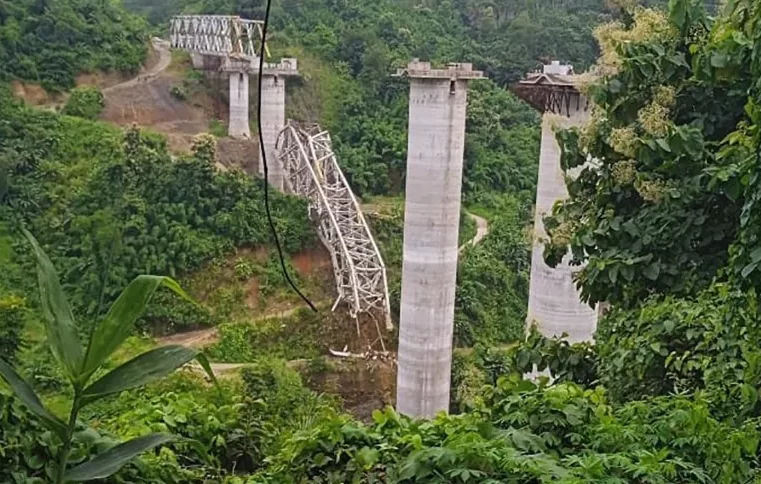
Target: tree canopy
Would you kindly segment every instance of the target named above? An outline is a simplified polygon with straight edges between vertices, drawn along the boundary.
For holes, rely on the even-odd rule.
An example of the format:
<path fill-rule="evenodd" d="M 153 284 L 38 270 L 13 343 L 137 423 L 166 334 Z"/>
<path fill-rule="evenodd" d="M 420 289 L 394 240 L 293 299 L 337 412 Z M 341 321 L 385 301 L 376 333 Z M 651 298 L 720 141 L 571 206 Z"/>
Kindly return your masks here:
<path fill-rule="evenodd" d="M 107 71 L 136 72 L 142 65 L 146 57 L 147 25 L 141 18 L 128 12 L 112 1 L 92 0 L 0 0 L 0 66 L 0 82 L 16 79 L 38 83 L 48 90 L 65 90 L 73 87 L 77 75 L 84 72 Z"/>

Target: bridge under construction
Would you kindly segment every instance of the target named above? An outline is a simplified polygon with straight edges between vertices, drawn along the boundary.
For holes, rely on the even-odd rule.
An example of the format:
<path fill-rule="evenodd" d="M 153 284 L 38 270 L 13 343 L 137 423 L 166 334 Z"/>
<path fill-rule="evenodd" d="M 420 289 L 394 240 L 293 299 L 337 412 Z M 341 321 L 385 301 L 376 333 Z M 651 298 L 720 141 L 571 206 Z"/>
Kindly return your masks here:
<path fill-rule="evenodd" d="M 403 258 L 397 380 L 397 410 L 413 417 L 431 417 L 449 407 L 458 246 L 468 82 L 484 76 L 469 64 L 451 64 L 439 69 L 416 59 L 396 74 L 410 80 L 410 90 Z M 171 19 L 171 46 L 190 52 L 195 67 L 229 73 L 230 99 L 229 135 L 249 138 L 249 73 L 262 75 L 262 150 L 269 162 L 269 180 L 275 188 L 306 198 L 320 238 L 331 254 L 337 293 L 334 309 L 344 301 L 352 316 L 381 313 L 387 329 L 393 329 L 385 265 L 357 201 L 340 168 L 328 132 L 315 125 L 285 120 L 285 79 L 299 75 L 296 59 L 285 58 L 276 63 L 265 62 L 259 74 L 259 62 L 269 57 L 261 22 L 229 16 L 181 16 Z M 559 162 L 560 153 L 549 119 L 545 116 L 542 135 L 535 229 L 537 236 L 533 249 L 528 313 L 530 322 L 536 322 L 543 333 L 551 337 L 566 332 L 575 341 L 590 340 L 596 324 L 596 311 L 582 304 L 573 283 L 572 270 L 566 262 L 557 268 L 548 268 L 542 258 L 543 214 L 558 200 L 567 196 Z M 520 84 L 517 93 L 544 113 L 563 112 L 569 125 L 582 123 L 586 114 L 586 99 L 576 90 L 569 66 L 553 63 Z M 264 171 L 260 155 L 259 174 Z"/>

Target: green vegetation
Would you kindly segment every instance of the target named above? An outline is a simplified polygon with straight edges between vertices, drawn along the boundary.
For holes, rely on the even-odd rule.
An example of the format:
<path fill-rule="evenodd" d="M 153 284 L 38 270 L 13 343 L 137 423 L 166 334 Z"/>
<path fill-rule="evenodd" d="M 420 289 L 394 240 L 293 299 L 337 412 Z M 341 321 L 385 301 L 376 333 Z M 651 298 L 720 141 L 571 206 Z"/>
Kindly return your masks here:
<path fill-rule="evenodd" d="M 436 483 L 493 482 L 518 483 L 642 482 L 681 483 L 708 482 L 747 482 L 757 475 L 753 463 L 757 446 L 757 429 L 752 425 L 735 428 L 709 417 L 705 401 L 677 397 L 635 402 L 613 410 L 601 390 L 584 390 L 573 384 L 559 384 L 552 387 L 537 386 L 517 378 L 504 378 L 486 394 L 484 407 L 460 416 L 441 416 L 431 422 L 422 421 L 412 422 L 388 410 L 374 413 L 374 424 L 366 426 L 339 416 L 324 420 L 318 428 L 304 430 L 271 459 L 271 464 L 265 473 L 247 481 L 251 483 L 300 482 L 413 482 Z"/>
<path fill-rule="evenodd" d="M 320 356 L 324 350 L 321 344 L 323 340 L 322 333 L 325 329 L 326 318 L 303 307 L 294 316 L 273 318 L 251 322 L 248 321 L 219 325 L 219 342 L 209 350 L 209 356 L 216 361 L 235 363 L 254 361 L 263 352 L 272 357 L 287 360 L 295 360 L 301 358 L 312 358 Z"/>
<path fill-rule="evenodd" d="M 76 431 L 79 412 L 86 406 L 109 395 L 147 384 L 172 372 L 192 359 L 196 357 L 212 376 L 208 361 L 194 350 L 177 346 L 166 346 L 142 354 L 106 374 L 100 372 L 104 363 L 119 347 L 129 335 L 148 301 L 160 284 L 186 297 L 176 282 L 168 278 L 153 276 L 138 276 L 120 295 L 99 325 L 91 330 L 87 345 L 83 348 L 78 328 L 54 267 L 31 233 L 24 231 L 37 259 L 41 304 L 46 321 L 46 332 L 49 348 L 73 389 L 73 398 L 70 404 L 70 415 L 67 424 L 45 408 L 29 384 L 20 377 L 7 361 L 0 359 L 0 375 L 27 409 L 59 440 L 61 445 L 56 454 L 54 483 L 79 482 L 109 477 L 139 454 L 171 440 L 171 435 L 158 433 L 146 434 L 116 446 L 95 456 L 92 460 L 70 469 L 68 463 Z"/>
<path fill-rule="evenodd" d="M 117 2 L 88 0 L 2 0 L 0 6 L 0 82 L 17 79 L 40 84 L 47 90 L 56 91 L 74 87 L 76 76 L 83 72 L 107 71 L 136 72 L 146 59 L 147 26 L 141 18 L 125 11 Z"/>
<path fill-rule="evenodd" d="M 742 484 L 760 481 L 761 364 L 758 295 L 761 254 L 757 209 L 761 136 L 761 5 L 752 0 L 734 0 L 724 15 L 712 19 L 696 0 L 671 0 L 668 13 L 593 0 L 518 1 L 499 5 L 481 0 L 431 2 L 276 0 L 271 45 L 276 55 L 298 55 L 305 77 L 290 87 L 290 115 L 328 126 L 353 186 L 363 195 L 388 268 L 393 304 L 398 306 L 403 212 L 398 200 L 403 190 L 407 86 L 386 74 L 415 55 L 435 61 L 472 60 L 493 79 L 472 84 L 467 130 L 464 200 L 468 211 L 488 218 L 491 233 L 478 245 L 463 250 L 458 275 L 452 409 L 459 414 L 415 422 L 385 408 L 363 423 L 341 411 L 340 398 L 312 393 L 301 380 L 326 390 L 338 379 L 322 356 L 357 340 L 353 329 L 328 310 L 331 295 L 309 269 L 320 257 L 293 257 L 288 268 L 319 304 L 320 314 L 303 310 L 284 318 L 265 317 L 292 307 L 269 240 L 259 183 L 236 173 L 216 173 L 213 138 L 199 137 L 190 156 L 171 157 L 162 138 L 130 128 L 126 133 L 81 118 L 25 109 L 0 88 L 0 313 L 0 357 L 16 363 L 0 367 L 22 398 L 0 388 L 0 464 L 1 482 L 55 482 L 60 469 L 94 465 L 114 443 L 160 432 L 179 437 L 129 463 L 104 482 L 265 484 L 300 483 L 691 483 Z M 616 19 L 595 29 L 599 44 L 598 78 L 584 88 L 594 105 L 589 126 L 559 132 L 565 169 L 579 174 L 568 178 L 570 197 L 547 217 L 549 263 L 570 250 L 581 269 L 577 281 L 587 301 L 611 303 L 592 344 L 571 344 L 533 332 L 523 339 L 539 131 L 537 115 L 503 88 L 549 53 L 585 68 L 598 56 L 591 32 L 597 22 Z M 247 362 L 214 387 L 190 369 L 139 389 L 127 388 L 83 407 L 89 379 L 106 379 L 157 350 L 155 340 L 134 334 L 133 324 L 146 334 L 218 324 L 208 355 L 218 362 Z M 197 307 L 170 291 L 157 291 L 140 322 L 132 311 L 127 325 L 110 324 L 110 309 L 121 305 L 120 290 L 145 272 L 177 277 L 200 302 Z M 304 201 L 272 193 L 276 224 L 290 255 L 316 245 Z M 181 10 L 261 16 L 261 0 L 128 1 L 128 7 L 149 10 L 156 23 Z M 49 286 L 38 306 L 33 276 L 35 261 L 19 231 L 24 225 L 37 234 L 60 270 L 60 285 Z M 93 336 L 79 356 L 101 355 L 100 370 L 85 376 L 60 341 L 76 342 L 105 328 L 118 332 L 121 346 Z M 359 383 L 381 386 L 385 354 L 349 360 L 376 379 Z M 66 292 L 78 326 L 48 308 L 61 303 Z M 530 383 L 520 375 L 548 370 L 554 379 Z M 473 236 L 473 221 L 461 218 L 461 237 Z M 0 0 L 0 32 L 11 7 Z"/>
<path fill-rule="evenodd" d="M 529 208 L 510 196 L 492 197 L 489 206 L 483 213 L 490 221 L 490 232 L 479 245 L 465 250 L 462 255 L 458 273 L 455 319 L 455 342 L 461 346 L 472 346 L 477 343 L 496 345 L 518 341 L 524 333 L 528 295 L 529 254 L 530 242 L 525 228 Z"/>
<path fill-rule="evenodd" d="M 0 299 L 0 357 L 6 361 L 11 363 L 15 363 L 17 354 L 21 348 L 23 342 L 22 333 L 26 322 L 24 318 L 26 310 L 26 302 L 18 296 L 8 295 Z"/>
<path fill-rule="evenodd" d="M 607 301 L 614 304 L 633 305 L 652 294 L 693 294 L 709 285 L 715 277 L 726 278 L 732 271 L 725 270 L 734 252 L 732 264 L 739 279 L 754 277 L 756 258 L 749 257 L 755 248 L 744 246 L 737 233 L 747 220 L 753 149 L 748 132 L 756 122 L 755 105 L 746 94 L 755 81 L 750 69 L 753 43 L 740 23 L 743 13 L 719 20 L 712 26 L 705 14 L 678 1 L 669 16 L 636 11 L 629 26 L 602 26 L 597 32 L 603 47 L 602 70 L 610 73 L 588 90 L 596 105 L 589 125 L 562 133 L 564 169 L 580 167 L 590 155 L 601 162 L 594 168 L 585 168 L 569 188 L 572 198 L 558 207 L 546 222 L 552 242 L 545 255 L 555 264 L 570 246 L 576 264 L 586 263 L 578 279 L 584 298 L 590 302 Z M 738 32 L 735 40 L 725 37 L 724 32 Z"/>
<path fill-rule="evenodd" d="M 101 91 L 95 88 L 76 88 L 71 91 L 70 96 L 65 105 L 62 114 L 80 117 L 85 119 L 96 120 L 104 108 L 104 97 Z"/>
<path fill-rule="evenodd" d="M 215 155 L 213 140 L 198 138 L 193 155 L 173 161 L 163 140 L 154 135 L 130 129 L 126 134 L 112 128 L 80 119 L 29 110 L 11 101 L 7 92 L 0 89 L 0 115 L 7 122 L 0 127 L 0 165 L 7 167 L 9 185 L 0 213 L 4 220 L 23 221 L 38 235 L 42 244 L 51 247 L 51 257 L 60 268 L 62 283 L 69 292 L 72 305 L 90 318 L 101 314 L 105 304 L 115 299 L 119 290 L 140 273 L 179 276 L 198 269 L 238 247 L 266 245 L 271 240 L 265 217 L 260 184 L 239 173 L 216 173 L 213 167 Z M 314 237 L 303 200 L 273 194 L 274 217 L 287 252 L 295 252 L 313 243 Z M 29 258 L 22 248 L 9 253 L 7 292 L 29 295 L 33 286 L 23 267 L 28 267 Z M 197 309 L 183 309 L 191 318 Z M 183 306 L 178 300 L 175 308 Z"/>

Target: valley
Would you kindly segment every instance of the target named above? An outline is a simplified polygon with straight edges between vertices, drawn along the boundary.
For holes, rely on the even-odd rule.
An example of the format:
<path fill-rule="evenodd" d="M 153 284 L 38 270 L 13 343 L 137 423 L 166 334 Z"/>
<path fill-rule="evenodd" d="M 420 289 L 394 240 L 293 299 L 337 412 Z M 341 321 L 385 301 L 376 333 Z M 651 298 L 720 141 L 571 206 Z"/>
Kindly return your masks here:
<path fill-rule="evenodd" d="M 352 317 L 352 305 L 339 298 L 340 269 L 318 226 L 326 210 L 311 199 L 264 185 L 259 173 L 257 78 L 249 75 L 246 103 L 231 98 L 230 72 L 194 69 L 192 52 L 170 48 L 170 20 L 177 15 L 231 15 L 262 20 L 269 4 L 261 0 L 0 0 L 0 326 L 0 482 L 217 483 L 222 484 L 548 482 L 746 483 L 761 480 L 758 322 L 759 240 L 756 221 L 761 10 L 755 1 L 738 0 L 724 7 L 700 1 L 517 0 L 372 1 L 272 0 L 267 41 L 272 63 L 296 57 L 299 75 L 285 84 L 285 118 L 322 126 L 384 263 L 391 328 L 377 309 Z M 400 319 L 405 262 L 405 197 L 410 165 L 410 80 L 391 75 L 417 57 L 436 65 L 468 61 L 487 78 L 469 82 L 464 119 L 462 201 L 457 228 L 456 262 L 451 367 L 422 350 L 412 358 L 444 369 L 449 399 L 436 416 L 415 419 L 396 407 L 404 338 Z M 569 267 L 581 306 L 599 310 L 594 337 L 571 343 L 528 314 L 533 252 L 550 271 Z M 570 127 L 516 94 L 519 79 L 569 64 L 586 77 L 578 89 L 586 122 Z M 566 197 L 537 210 L 547 145 L 558 153 L 551 175 L 565 185 Z M 231 113 L 245 103 L 251 136 L 229 136 Z M 283 255 L 281 262 L 268 219 L 266 197 Z M 317 310 L 313 311 L 292 288 L 283 271 Z"/>

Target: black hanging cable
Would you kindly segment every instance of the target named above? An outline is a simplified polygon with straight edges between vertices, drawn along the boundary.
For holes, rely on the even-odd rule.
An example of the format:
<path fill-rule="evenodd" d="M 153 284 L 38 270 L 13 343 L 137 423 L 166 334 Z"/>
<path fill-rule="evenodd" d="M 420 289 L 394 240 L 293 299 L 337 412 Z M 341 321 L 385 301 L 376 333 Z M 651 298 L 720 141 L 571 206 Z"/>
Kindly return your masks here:
<path fill-rule="evenodd" d="M 268 166 L 264 144 L 264 139 L 262 125 L 262 86 L 264 65 L 265 45 L 271 5 L 271 0 L 267 0 L 264 21 L 262 28 L 262 35 L 259 56 L 258 86 L 257 91 L 257 128 L 259 140 L 260 152 L 262 159 L 264 174 L 263 180 L 265 209 L 268 222 L 278 253 L 282 272 L 289 285 L 314 312 L 318 311 L 314 304 L 301 292 L 293 281 L 288 273 L 282 249 L 272 217 L 270 207 L 269 197 Z"/>

